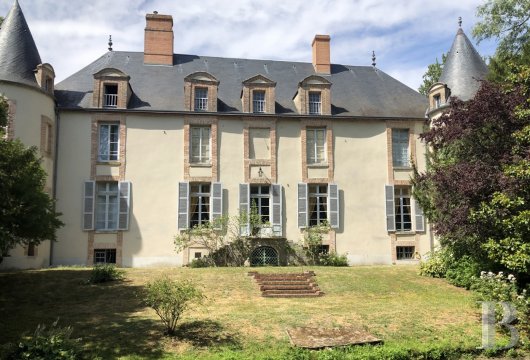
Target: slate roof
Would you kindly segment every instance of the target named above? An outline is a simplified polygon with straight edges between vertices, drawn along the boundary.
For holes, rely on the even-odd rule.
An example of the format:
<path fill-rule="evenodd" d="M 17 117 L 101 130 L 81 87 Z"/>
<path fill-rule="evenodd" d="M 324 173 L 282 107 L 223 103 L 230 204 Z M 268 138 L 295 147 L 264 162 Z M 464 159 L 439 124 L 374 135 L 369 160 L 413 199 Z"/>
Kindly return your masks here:
<path fill-rule="evenodd" d="M 220 81 L 218 91 L 218 113 L 241 113 L 241 94 L 244 80 L 260 74 L 276 82 L 276 113 L 284 115 L 298 115 L 293 100 L 298 88 L 298 83 L 308 76 L 316 74 L 311 63 L 212 57 L 174 54 L 174 66 L 144 65 L 142 52 L 129 52 L 109 51 L 91 64 L 56 85 L 56 96 L 59 108 L 92 108 L 93 74 L 105 68 L 115 68 L 130 76 L 130 85 L 134 93 L 127 108 L 133 110 L 158 111 L 184 111 L 184 77 L 198 71 L 207 71 Z M 322 76 L 331 82 L 332 114 L 338 116 L 385 117 L 398 118 L 423 118 L 427 102 L 426 98 L 383 72 L 370 66 L 350 66 L 331 64 L 331 75 Z"/>
<path fill-rule="evenodd" d="M 461 28 L 459 28 L 451 48 L 448 54 L 440 77 L 439 82 L 444 83 L 451 89 L 451 96 L 455 96 L 462 100 L 467 101 L 474 97 L 480 86 L 480 80 L 485 79 L 488 71 L 487 66 L 482 58 L 476 50 Z"/>
<path fill-rule="evenodd" d="M 33 86 L 38 87 L 34 72 L 36 68 L 41 62 L 40 56 L 27 23 L 17 0 L 15 0 L 14 4 L 3 22 L 0 29 L 0 79 Z"/>

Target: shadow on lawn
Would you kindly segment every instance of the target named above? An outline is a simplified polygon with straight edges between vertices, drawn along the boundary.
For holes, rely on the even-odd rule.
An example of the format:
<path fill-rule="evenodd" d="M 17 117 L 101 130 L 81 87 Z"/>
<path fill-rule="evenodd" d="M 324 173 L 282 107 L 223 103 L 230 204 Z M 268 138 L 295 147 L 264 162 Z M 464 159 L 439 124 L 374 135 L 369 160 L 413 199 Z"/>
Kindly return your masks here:
<path fill-rule="evenodd" d="M 163 330 L 157 319 L 147 317 L 151 315 L 141 313 L 146 309 L 139 296 L 143 288 L 126 280 L 98 285 L 87 285 L 85 281 L 89 278 L 91 270 L 86 269 L 78 270 L 25 271 L 0 273 L 0 317 L 2 321 L 2 342 L 16 342 L 22 334 L 32 334 L 38 324 L 49 325 L 59 317 L 59 326 L 73 326 L 72 337 L 81 339 L 87 354 L 108 358 L 131 355 L 136 355 L 149 359 L 159 359 L 163 353 L 161 342 Z"/>
<path fill-rule="evenodd" d="M 179 340 L 188 342 L 197 347 L 228 346 L 240 348 L 241 346 L 236 334 L 227 332 L 221 323 L 211 320 L 199 320 L 183 323 L 176 328 L 175 338 Z"/>

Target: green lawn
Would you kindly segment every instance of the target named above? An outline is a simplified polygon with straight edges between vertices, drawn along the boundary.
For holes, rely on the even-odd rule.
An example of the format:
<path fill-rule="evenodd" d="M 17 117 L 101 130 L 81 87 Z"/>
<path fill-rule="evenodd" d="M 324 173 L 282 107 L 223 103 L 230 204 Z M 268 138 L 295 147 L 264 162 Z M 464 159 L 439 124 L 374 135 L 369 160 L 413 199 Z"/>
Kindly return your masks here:
<path fill-rule="evenodd" d="M 249 268 L 165 269 L 126 269 L 126 280 L 102 285 L 85 285 L 91 270 L 86 268 L 70 268 L 0 273 L 0 343 L 15 341 L 22 333 L 32 332 L 39 323 L 50 324 L 58 318 L 60 326 L 71 325 L 74 329 L 74 337 L 81 337 L 87 353 L 99 355 L 103 359 L 121 358 L 132 359 L 187 358 L 191 359 L 308 358 L 320 358 L 323 353 L 294 351 L 290 347 L 285 329 L 298 326 L 334 327 L 343 325 L 360 327 L 383 339 L 385 348 L 428 349 L 443 346 L 456 349 L 474 349 L 480 345 L 481 339 L 480 315 L 469 292 L 452 286 L 441 280 L 418 276 L 415 266 L 371 266 L 343 268 L 309 267 L 299 268 L 259 268 L 264 272 L 293 272 L 312 269 L 316 272 L 318 285 L 325 293 L 324 297 L 300 299 L 276 299 L 260 297 L 257 285 L 246 274 Z M 185 314 L 177 337 L 169 338 L 162 335 L 163 328 L 154 311 L 142 305 L 139 294 L 145 282 L 164 274 L 177 278 L 192 279 L 203 288 L 208 298 L 205 304 Z M 371 353 L 365 347 L 362 353 Z"/>

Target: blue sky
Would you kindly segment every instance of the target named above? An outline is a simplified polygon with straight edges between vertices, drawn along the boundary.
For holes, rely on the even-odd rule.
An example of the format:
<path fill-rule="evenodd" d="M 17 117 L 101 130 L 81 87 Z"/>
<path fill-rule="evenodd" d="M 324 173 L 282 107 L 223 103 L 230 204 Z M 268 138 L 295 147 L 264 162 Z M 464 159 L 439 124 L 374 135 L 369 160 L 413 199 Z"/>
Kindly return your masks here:
<path fill-rule="evenodd" d="M 329 34 L 331 38 L 331 63 L 353 65 L 370 65 L 372 50 L 376 53 L 377 67 L 411 87 L 417 90 L 427 66 L 449 49 L 458 28 L 458 16 L 463 18 L 462 27 L 472 42 L 471 30 L 477 19 L 474 13 L 483 0 L 448 0 L 444 2 L 432 0 L 260 0 L 202 0 L 198 1 L 138 0 L 19 0 L 43 60 L 54 65 L 58 82 L 92 62 L 107 51 L 108 35 L 112 34 L 115 51 L 143 51 L 143 34 L 145 26 L 145 14 L 155 11 L 173 16 L 175 40 L 174 48 L 176 53 L 226 57 L 266 59 L 311 62 L 311 42 L 315 34 Z M 490 41 L 481 43 L 477 49 L 482 56 L 492 56 L 496 45 Z M 0 14 L 5 17 L 14 0 L 0 0 Z"/>

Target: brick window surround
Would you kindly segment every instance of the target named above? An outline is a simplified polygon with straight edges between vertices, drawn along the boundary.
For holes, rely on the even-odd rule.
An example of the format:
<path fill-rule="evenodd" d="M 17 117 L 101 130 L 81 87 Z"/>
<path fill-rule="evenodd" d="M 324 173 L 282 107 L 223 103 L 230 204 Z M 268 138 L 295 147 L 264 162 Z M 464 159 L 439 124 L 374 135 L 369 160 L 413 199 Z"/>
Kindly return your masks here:
<path fill-rule="evenodd" d="M 217 148 L 218 134 L 218 120 L 214 117 L 209 117 L 193 118 L 190 116 L 184 118 L 184 180 L 191 182 L 218 182 L 218 152 Z M 205 165 L 203 164 L 194 164 L 190 162 L 191 140 L 191 126 L 210 126 L 210 164 Z M 211 176 L 190 176 L 190 167 L 211 167 Z"/>
<path fill-rule="evenodd" d="M 277 182 L 277 160 L 276 127 L 276 120 L 259 120 L 248 118 L 244 120 L 244 128 L 243 132 L 244 136 L 244 175 L 245 183 L 260 184 L 268 184 Z M 270 159 L 250 159 L 250 129 L 255 129 L 269 129 L 270 149 Z M 260 177 L 256 178 L 251 176 L 251 168 L 256 166 L 270 167 L 270 179 L 266 177 Z"/>
<path fill-rule="evenodd" d="M 96 108 L 104 108 L 108 107 L 111 108 L 126 109 L 129 100 L 132 94 L 129 84 L 130 76 L 117 69 L 111 68 L 106 68 L 94 74 L 94 85 L 92 102 L 92 106 Z M 116 106 L 105 106 L 108 102 L 105 97 L 107 88 L 116 86 L 116 94 L 117 98 L 115 102 Z"/>
<path fill-rule="evenodd" d="M 312 115 L 310 112 L 310 106 L 309 101 L 310 93 L 320 93 L 321 110 L 320 114 L 313 114 L 313 116 L 327 115 L 331 115 L 331 82 L 321 76 L 316 75 L 312 75 L 299 82 L 298 91 L 294 99 L 295 105 L 301 115 Z"/>
<path fill-rule="evenodd" d="M 301 120 L 301 151 L 302 157 L 301 161 L 302 169 L 302 181 L 306 183 L 334 183 L 334 154 L 333 133 L 332 122 L 329 120 Z M 307 128 L 324 128 L 326 131 L 326 162 L 321 164 L 308 164 L 307 159 Z M 323 178 L 309 178 L 307 169 L 312 167 L 317 168 L 327 168 L 327 177 Z"/>
<path fill-rule="evenodd" d="M 219 81 L 212 75 L 206 72 L 194 72 L 184 78 L 184 106 L 186 111 L 195 111 L 195 98 L 196 92 L 195 88 L 202 88 L 206 89 L 208 99 L 206 109 L 202 109 L 199 111 L 213 112 L 217 112 L 217 101 Z"/>
<path fill-rule="evenodd" d="M 41 116 L 40 148 L 40 152 L 43 157 L 53 158 L 54 146 L 54 130 L 53 123 L 51 119 L 45 116 Z"/>
<path fill-rule="evenodd" d="M 415 125 L 415 121 L 387 121 L 386 124 L 387 150 L 387 162 L 388 184 L 397 185 L 410 185 L 410 180 L 395 180 L 394 177 L 393 155 L 392 148 L 393 150 L 392 141 L 392 129 L 408 129 L 409 133 L 409 155 L 411 162 L 411 170 L 412 168 L 412 163 L 416 163 L 416 135 L 414 131 Z"/>
<path fill-rule="evenodd" d="M 242 82 L 243 87 L 241 101 L 242 99 L 242 111 L 246 113 L 256 113 L 275 114 L 275 92 L 276 82 L 275 82 L 260 74 L 258 74 Z M 254 108 L 254 92 L 264 92 L 265 96 L 264 98 L 265 104 L 264 108 L 262 112 L 258 112 Z"/>
<path fill-rule="evenodd" d="M 6 129 L 7 130 L 4 136 L 7 140 L 10 140 L 14 139 L 15 133 L 15 117 L 17 106 L 16 100 L 7 99 L 8 107 L 7 120 Z"/>

